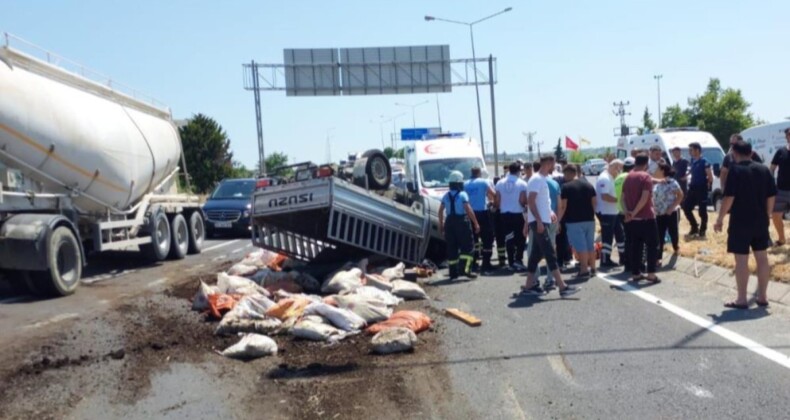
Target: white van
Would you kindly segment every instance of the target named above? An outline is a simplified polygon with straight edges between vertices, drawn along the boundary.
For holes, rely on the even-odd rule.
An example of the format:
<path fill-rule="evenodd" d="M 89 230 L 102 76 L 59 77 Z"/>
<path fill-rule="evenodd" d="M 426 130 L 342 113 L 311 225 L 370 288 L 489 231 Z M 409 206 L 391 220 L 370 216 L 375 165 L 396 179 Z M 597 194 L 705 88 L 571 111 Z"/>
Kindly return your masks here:
<path fill-rule="evenodd" d="M 472 138 L 464 137 L 462 138 L 443 138 L 428 140 L 418 140 L 407 145 L 405 149 L 405 179 L 410 191 L 439 200 L 448 190 L 449 185 L 448 181 L 450 172 L 457 170 L 463 174 L 465 179 L 469 179 L 472 167 L 478 166 L 487 174 L 485 163 L 479 143 Z"/>
<path fill-rule="evenodd" d="M 761 125 L 744 130 L 741 134 L 745 141 L 751 144 L 753 149 L 761 158 L 766 165 L 770 166 L 770 163 L 778 149 L 787 147 L 787 140 L 783 131 L 790 127 L 790 120 L 781 122 L 770 124 Z"/>
<path fill-rule="evenodd" d="M 722 189 L 719 179 L 719 174 L 725 155 L 724 151 L 719 143 L 712 134 L 693 128 L 669 128 L 667 129 L 659 129 L 653 133 L 625 138 L 621 137 L 618 141 L 617 157 L 621 159 L 628 157 L 633 149 L 638 148 L 647 153 L 649 148 L 655 144 L 661 146 L 665 160 L 672 165 L 673 161 L 669 152 L 672 148 L 679 147 L 683 157 L 690 160 L 688 144 L 696 142 L 702 146 L 702 155 L 713 167 L 714 178 L 709 202 L 717 210 L 722 197 Z"/>

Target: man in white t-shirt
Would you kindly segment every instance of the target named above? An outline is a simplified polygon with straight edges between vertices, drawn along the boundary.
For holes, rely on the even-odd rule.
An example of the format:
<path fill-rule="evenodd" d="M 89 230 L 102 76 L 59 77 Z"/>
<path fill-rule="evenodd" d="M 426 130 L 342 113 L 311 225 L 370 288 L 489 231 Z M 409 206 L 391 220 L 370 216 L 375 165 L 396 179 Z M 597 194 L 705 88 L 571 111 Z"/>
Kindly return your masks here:
<path fill-rule="evenodd" d="M 541 169 L 530 180 L 527 186 L 528 215 L 529 229 L 532 233 L 531 236 L 535 243 L 532 244 L 527 266 L 527 281 L 521 292 L 522 295 L 535 296 L 544 294 L 544 290 L 540 286 L 537 279 L 537 270 L 539 262 L 544 258 L 558 288 L 561 297 L 569 296 L 576 293 L 580 289 L 568 285 L 564 282 L 560 273 L 555 251 L 549 235 L 549 226 L 553 223 L 557 223 L 556 215 L 552 212 L 549 188 L 546 178 L 553 172 L 555 161 L 553 154 L 540 157 Z"/>
<path fill-rule="evenodd" d="M 495 201 L 495 206 L 500 210 L 499 223 L 502 229 L 500 238 L 504 239 L 507 256 L 508 268 L 513 271 L 523 272 L 526 268 L 523 264 L 523 257 L 525 245 L 525 238 L 523 234 L 524 222 L 522 214 L 523 210 L 526 205 L 526 182 L 520 178 L 521 165 L 514 161 L 508 168 L 509 174 L 498 182 L 495 187 L 496 194 Z M 503 244 L 497 244 L 499 248 Z"/>
<path fill-rule="evenodd" d="M 609 163 L 605 171 L 600 174 L 595 183 L 596 197 L 597 206 L 596 213 L 598 219 L 601 227 L 602 249 L 600 267 L 607 268 L 617 267 L 619 265 L 612 261 L 611 257 L 613 250 L 612 243 L 614 238 L 617 244 L 618 254 L 621 259 L 625 252 L 624 239 L 624 230 L 620 219 L 614 183 L 614 179 L 619 175 L 623 167 L 623 161 L 616 159 Z"/>

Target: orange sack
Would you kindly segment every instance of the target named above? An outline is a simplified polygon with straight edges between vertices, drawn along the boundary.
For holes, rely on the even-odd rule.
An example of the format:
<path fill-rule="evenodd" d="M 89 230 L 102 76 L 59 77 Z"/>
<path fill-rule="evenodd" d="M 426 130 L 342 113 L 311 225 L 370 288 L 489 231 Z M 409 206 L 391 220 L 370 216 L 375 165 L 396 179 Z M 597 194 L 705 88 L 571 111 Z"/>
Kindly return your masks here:
<path fill-rule="evenodd" d="M 216 294 L 208 295 L 208 311 L 210 315 L 218 319 L 221 319 L 225 313 L 233 309 L 241 298 L 243 295 L 235 294 L 221 294 Z"/>
<path fill-rule="evenodd" d="M 284 320 L 297 316 L 301 316 L 305 309 L 311 302 L 310 300 L 302 297 L 294 297 L 280 300 L 280 301 L 266 311 L 266 315 L 272 317 Z"/>
<path fill-rule="evenodd" d="M 364 330 L 369 334 L 376 334 L 387 329 L 399 327 L 407 328 L 417 333 L 427 330 L 431 326 L 432 320 L 426 315 L 417 311 L 409 311 L 405 310 L 396 312 L 387 320 L 373 325 Z"/>

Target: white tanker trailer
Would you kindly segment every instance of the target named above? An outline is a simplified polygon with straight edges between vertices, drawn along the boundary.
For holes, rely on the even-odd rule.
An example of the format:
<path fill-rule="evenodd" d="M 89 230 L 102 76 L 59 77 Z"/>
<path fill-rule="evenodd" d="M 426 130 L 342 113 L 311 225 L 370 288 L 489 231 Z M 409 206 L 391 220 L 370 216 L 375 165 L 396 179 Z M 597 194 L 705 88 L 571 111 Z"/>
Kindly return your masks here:
<path fill-rule="evenodd" d="M 101 251 L 126 249 L 137 246 L 154 260 L 179 259 L 190 253 L 199 253 L 205 232 L 198 196 L 177 193 L 177 176 L 182 157 L 181 142 L 168 109 L 121 92 L 117 84 L 96 81 L 62 67 L 67 61 L 48 52 L 35 56 L 43 51 L 5 33 L 4 43 L 0 48 L 0 268 L 36 294 L 68 295 L 78 287 L 87 250 Z"/>

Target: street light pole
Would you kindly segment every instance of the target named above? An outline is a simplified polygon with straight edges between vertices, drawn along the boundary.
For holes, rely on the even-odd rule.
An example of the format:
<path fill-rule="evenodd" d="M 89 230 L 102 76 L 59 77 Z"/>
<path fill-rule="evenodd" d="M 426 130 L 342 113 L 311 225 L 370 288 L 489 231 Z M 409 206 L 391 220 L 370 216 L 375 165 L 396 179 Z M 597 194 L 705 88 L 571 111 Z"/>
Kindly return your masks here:
<path fill-rule="evenodd" d="M 413 128 L 417 128 L 416 127 L 415 108 L 422 105 L 429 103 L 429 100 L 426 100 L 416 104 L 413 104 L 395 103 L 396 106 L 408 107 L 411 108 L 412 113 L 413 127 Z"/>
<path fill-rule="evenodd" d="M 475 46 L 474 39 L 473 26 L 484 21 L 504 13 L 511 11 L 513 7 L 507 7 L 506 9 L 472 22 L 465 22 L 439 18 L 432 16 L 426 16 L 423 18 L 427 21 L 439 21 L 456 24 L 465 25 L 469 27 L 473 61 L 473 69 L 475 86 L 477 109 L 479 129 L 481 149 L 482 153 L 485 159 L 485 146 L 482 123 L 482 117 L 480 105 L 480 100 L 477 71 Z"/>
<path fill-rule="evenodd" d="M 657 85 L 658 113 L 658 128 L 662 127 L 661 105 L 661 91 L 660 82 L 663 77 L 663 75 L 654 75 L 654 79 L 657 81 Z"/>

